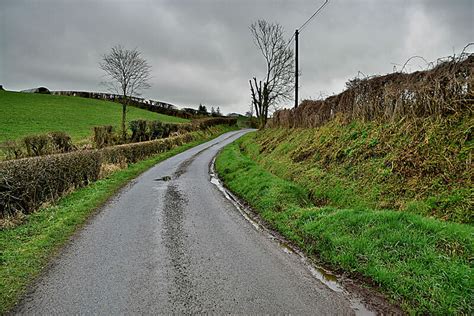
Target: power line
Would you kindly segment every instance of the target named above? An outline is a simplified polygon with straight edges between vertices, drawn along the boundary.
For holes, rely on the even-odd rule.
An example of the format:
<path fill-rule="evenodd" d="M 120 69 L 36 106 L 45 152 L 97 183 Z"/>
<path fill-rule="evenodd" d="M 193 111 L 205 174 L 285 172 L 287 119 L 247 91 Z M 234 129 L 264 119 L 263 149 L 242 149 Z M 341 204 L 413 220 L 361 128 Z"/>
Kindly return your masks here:
<path fill-rule="evenodd" d="M 325 1 L 305 22 L 301 25 L 299 29 L 296 29 L 295 32 L 288 43 L 287 46 L 290 44 L 293 38 L 295 39 L 295 103 L 294 107 L 297 108 L 298 104 L 298 79 L 299 75 L 298 64 L 298 37 L 301 32 L 310 22 L 327 4 L 330 0 L 325 0 Z"/>
<path fill-rule="evenodd" d="M 302 30 L 315 16 L 328 4 L 329 0 L 325 0 L 325 1 L 306 21 L 296 30 L 298 30 L 300 34 Z M 295 37 L 295 33 L 293 33 L 291 37 L 288 41 L 285 47 L 285 48 L 289 46 L 292 42 Z"/>
<path fill-rule="evenodd" d="M 297 29 L 300 33 L 307 24 L 308 26 L 308 24 L 329 2 L 329 0 L 326 0 L 313 14 L 301 25 L 299 29 Z M 295 34 L 297 33 L 293 33 L 290 38 L 286 44 L 285 48 L 289 46 L 295 37 Z"/>
<path fill-rule="evenodd" d="M 304 28 L 319 12 L 328 4 L 329 0 L 325 0 L 325 2 L 315 11 L 311 17 L 307 19 L 307 21 L 302 24 L 299 29 L 298 29 L 300 33 Z"/>

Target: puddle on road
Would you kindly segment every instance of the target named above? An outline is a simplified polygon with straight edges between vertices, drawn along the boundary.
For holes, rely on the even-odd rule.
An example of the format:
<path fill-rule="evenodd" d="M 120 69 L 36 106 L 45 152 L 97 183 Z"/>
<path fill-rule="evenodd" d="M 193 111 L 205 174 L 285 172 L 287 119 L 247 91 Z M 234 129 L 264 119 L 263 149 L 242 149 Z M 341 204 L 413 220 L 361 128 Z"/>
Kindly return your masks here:
<path fill-rule="evenodd" d="M 246 220 L 257 230 L 266 233 L 267 237 L 277 242 L 285 253 L 297 255 L 313 276 L 329 288 L 335 292 L 344 294 L 346 298 L 349 302 L 356 315 L 375 315 L 377 314 L 368 309 L 359 297 L 354 297 L 354 295 L 345 289 L 342 284 L 338 281 L 338 277 L 321 267 L 316 265 L 300 251 L 292 246 L 286 241 L 275 235 L 269 230 L 254 220 L 251 215 L 251 211 L 244 205 L 240 202 L 238 198 L 225 188 L 221 181 L 219 180 L 215 171 L 215 157 L 210 164 L 210 182 L 214 184 L 237 209 Z"/>
<path fill-rule="evenodd" d="M 298 250 L 293 248 L 289 244 L 284 241 L 280 240 L 272 235 L 271 234 L 271 238 L 277 241 L 282 248 L 285 253 L 298 255 L 300 259 L 310 271 L 312 275 L 332 290 L 339 293 L 344 292 L 343 287 L 338 283 L 337 276 L 329 272 L 321 267 L 319 267 L 309 262 L 307 258 L 303 253 Z"/>

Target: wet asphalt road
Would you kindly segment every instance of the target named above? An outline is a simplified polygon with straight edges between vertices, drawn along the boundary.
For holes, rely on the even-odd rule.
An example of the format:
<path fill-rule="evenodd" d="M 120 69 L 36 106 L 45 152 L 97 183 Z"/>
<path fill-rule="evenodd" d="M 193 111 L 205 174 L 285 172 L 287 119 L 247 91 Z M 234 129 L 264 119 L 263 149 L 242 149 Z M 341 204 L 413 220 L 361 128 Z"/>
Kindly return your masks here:
<path fill-rule="evenodd" d="M 313 277 L 307 268 L 296 255 L 284 252 L 281 247 L 248 223 L 210 180 L 209 165 L 212 159 L 223 146 L 243 135 L 245 131 L 228 133 L 158 164 L 127 186 L 96 215 L 75 237 L 38 281 L 14 312 L 28 314 L 138 314 L 175 313 L 179 314 L 202 313 L 250 313 L 332 315 L 354 314 L 348 302 L 341 294 L 332 291 Z M 172 178 L 168 181 L 155 180 L 167 176 Z"/>

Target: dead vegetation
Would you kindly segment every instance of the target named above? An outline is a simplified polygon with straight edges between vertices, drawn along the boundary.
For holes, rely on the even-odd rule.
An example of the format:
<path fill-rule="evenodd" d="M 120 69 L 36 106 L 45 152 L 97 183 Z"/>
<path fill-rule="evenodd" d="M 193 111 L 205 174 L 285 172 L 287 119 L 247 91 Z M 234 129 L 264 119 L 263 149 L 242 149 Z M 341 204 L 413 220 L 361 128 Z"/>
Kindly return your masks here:
<path fill-rule="evenodd" d="M 287 180 L 294 181 L 308 189 L 312 202 L 318 206 L 327 206 L 343 208 L 388 209 L 409 212 L 453 222 L 474 224 L 473 161 L 474 146 L 473 139 L 474 119 L 461 113 L 445 118 L 416 118 L 402 120 L 390 123 L 354 121 L 347 125 L 340 115 L 321 127 L 300 129 L 264 129 L 241 148 L 266 169 L 272 173 Z"/>
<path fill-rule="evenodd" d="M 461 112 L 467 112 L 472 116 L 474 99 L 473 84 L 474 54 L 467 54 L 463 52 L 460 55 L 438 60 L 437 65 L 433 65 L 427 70 L 410 73 L 396 72 L 388 75 L 352 79 L 347 84 L 347 89 L 340 94 L 329 97 L 324 100 L 305 100 L 295 109 L 276 111 L 268 125 L 272 127 L 284 127 L 288 128 L 299 127 L 307 128 L 320 126 L 340 114 L 348 121 L 354 120 L 391 122 L 406 118 L 442 117 Z"/>

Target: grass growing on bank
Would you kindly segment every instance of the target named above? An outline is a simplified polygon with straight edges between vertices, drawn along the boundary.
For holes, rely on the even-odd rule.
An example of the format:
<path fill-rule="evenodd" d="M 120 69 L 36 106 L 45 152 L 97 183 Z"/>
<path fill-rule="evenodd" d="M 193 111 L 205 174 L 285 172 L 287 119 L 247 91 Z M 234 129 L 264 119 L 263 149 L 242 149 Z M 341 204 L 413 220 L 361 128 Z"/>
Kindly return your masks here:
<path fill-rule="evenodd" d="M 348 123 L 335 119 L 318 128 L 298 129 L 266 129 L 256 134 L 243 145 L 247 154 L 267 170 L 281 178 L 295 182 L 308 189 L 312 201 L 315 205 L 348 208 L 392 209 L 460 223 L 474 223 L 473 157 L 474 153 L 474 117 L 467 112 L 443 118 L 408 119 L 397 122 L 387 123 L 355 121 Z"/>
<path fill-rule="evenodd" d="M 157 163 L 218 136 L 236 128 L 225 126 L 217 126 L 210 129 L 212 133 L 199 132 L 200 140 L 185 144 L 146 160 L 130 165 L 126 169 L 120 170 L 105 178 L 78 190 L 62 198 L 54 205 L 40 210 L 28 216 L 24 222 L 16 227 L 0 230 L 0 315 L 11 309 L 25 291 L 27 287 L 68 239 L 90 216 L 93 212 L 101 206 L 113 195 L 128 182 Z"/>
<path fill-rule="evenodd" d="M 111 125 L 118 128 L 121 121 L 122 110 L 120 104 L 108 101 L 76 97 L 0 91 L 0 142 L 19 139 L 25 136 L 53 131 L 63 131 L 69 134 L 75 142 L 91 136 L 91 127 L 102 125 Z M 152 120 L 159 120 L 166 123 L 180 123 L 190 121 L 181 118 L 160 114 L 129 106 L 127 116 L 128 121 L 139 119 Z"/>
<path fill-rule="evenodd" d="M 472 314 L 473 310 L 472 302 L 474 285 L 474 274 L 472 263 L 474 256 L 474 230 L 473 226 L 441 221 L 406 212 L 399 212 L 386 210 L 378 211 L 366 208 L 348 209 L 333 207 L 316 207 L 313 203 L 308 189 L 293 182 L 282 179 L 270 173 L 245 154 L 244 144 L 248 144 L 255 136 L 252 132 L 227 147 L 221 152 L 216 161 L 216 168 L 220 176 L 228 187 L 248 202 L 269 224 L 307 252 L 332 269 L 369 279 L 393 300 L 399 303 L 407 311 L 414 314 Z"/>

